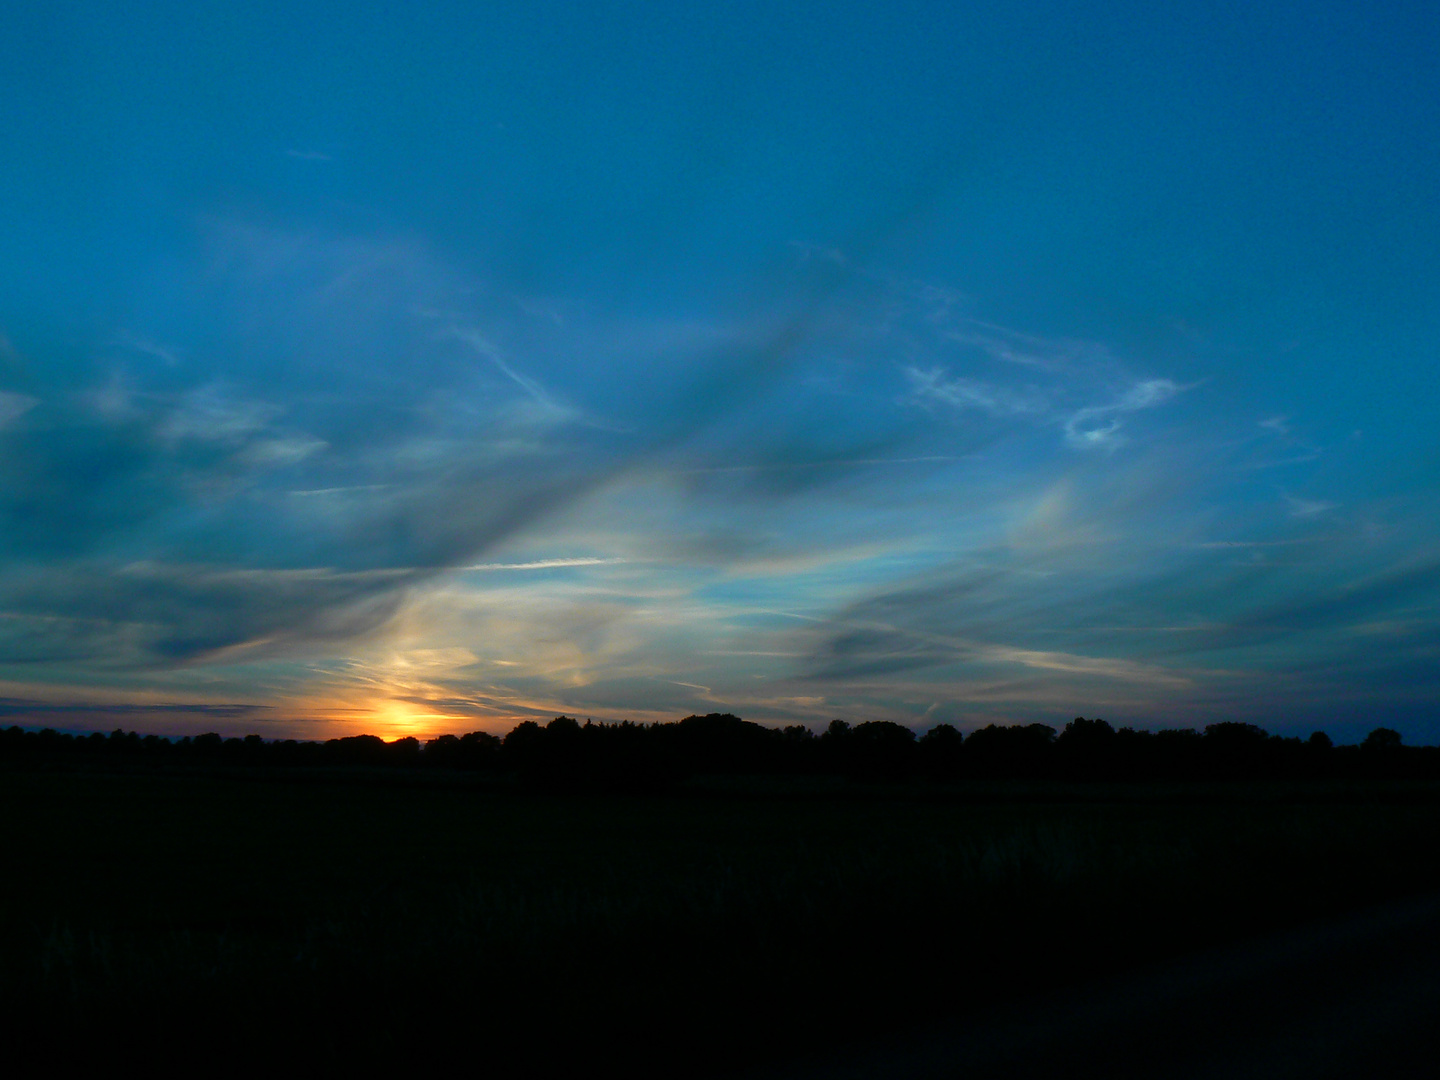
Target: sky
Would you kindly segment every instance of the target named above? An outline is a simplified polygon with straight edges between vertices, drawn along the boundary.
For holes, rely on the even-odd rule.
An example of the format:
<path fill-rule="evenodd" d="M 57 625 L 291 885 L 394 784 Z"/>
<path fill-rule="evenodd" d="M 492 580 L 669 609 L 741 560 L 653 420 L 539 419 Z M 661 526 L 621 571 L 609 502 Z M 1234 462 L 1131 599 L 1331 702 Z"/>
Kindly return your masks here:
<path fill-rule="evenodd" d="M 892 720 L 920 730 L 1093 717 L 1150 729 L 1237 720 L 1349 741 L 1382 724 L 1421 744 L 1440 742 L 1440 15 L 1433 4 L 749 3 L 50 3 L 13 2 L 0 38 L 0 722 L 62 728 L 318 738 L 495 730 L 556 715 L 653 722 L 720 710 L 771 725 Z"/>

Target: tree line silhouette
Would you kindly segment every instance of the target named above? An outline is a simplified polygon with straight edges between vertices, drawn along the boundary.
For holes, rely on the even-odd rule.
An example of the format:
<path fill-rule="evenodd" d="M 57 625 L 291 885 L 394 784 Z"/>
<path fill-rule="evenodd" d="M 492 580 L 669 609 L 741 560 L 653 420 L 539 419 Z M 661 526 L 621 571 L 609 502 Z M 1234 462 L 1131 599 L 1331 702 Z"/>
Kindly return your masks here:
<path fill-rule="evenodd" d="M 1321 731 L 1307 738 L 1274 736 L 1254 724 L 1220 721 L 1203 729 L 1118 730 L 1102 719 L 1076 718 L 1059 731 L 1047 725 L 988 726 L 964 735 L 948 723 L 932 727 L 922 736 L 895 722 L 873 721 L 853 725 L 836 719 L 820 734 L 798 724 L 774 729 L 727 714 L 710 714 L 668 723 L 598 723 L 559 716 L 544 725 L 524 720 L 503 737 L 484 732 L 440 736 L 423 742 L 411 736 L 388 742 L 369 734 L 322 741 L 266 740 L 256 734 L 228 739 L 214 733 L 177 739 L 120 731 L 82 735 L 11 727 L 0 732 L 0 758 L 295 768 L 364 767 L 392 769 L 441 769 L 516 776 L 538 787 L 654 790 L 700 775 L 829 776 L 871 782 L 992 780 L 1101 781 L 1320 779 L 1440 779 L 1440 747 L 1407 747 L 1394 729 L 1376 728 L 1358 745 L 1337 746 Z"/>

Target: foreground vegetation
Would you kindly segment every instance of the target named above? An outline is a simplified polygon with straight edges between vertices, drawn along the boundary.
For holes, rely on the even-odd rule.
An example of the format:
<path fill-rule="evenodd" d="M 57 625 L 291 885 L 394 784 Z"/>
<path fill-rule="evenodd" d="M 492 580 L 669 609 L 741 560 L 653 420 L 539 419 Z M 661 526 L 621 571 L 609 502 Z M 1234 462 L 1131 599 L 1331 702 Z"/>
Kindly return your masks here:
<path fill-rule="evenodd" d="M 3 983 L 14 1040 L 41 1042 L 54 1055 L 292 1056 L 323 1064 L 455 1054 L 504 1075 L 549 1074 L 612 1062 L 635 1074 L 698 1075 L 1024 996 L 1070 981 L 1439 885 L 1440 789 L 1427 783 L 1360 782 L 1089 785 L 1080 801 L 1071 785 L 1005 782 L 939 785 L 769 785 L 769 795 L 730 795 L 714 781 L 647 796 L 547 793 L 480 774 L 428 771 L 113 768 L 93 762 L 0 771 L 4 810 Z"/>
<path fill-rule="evenodd" d="M 484 732 L 440 736 L 423 743 L 412 737 L 387 743 L 369 734 L 316 742 L 222 737 L 213 733 L 177 741 L 121 731 L 85 736 L 10 728 L 0 732 L 0 760 L 36 763 L 78 762 L 291 769 L 348 766 L 451 770 L 522 777 L 528 784 L 553 789 L 655 792 L 697 776 L 740 775 L 843 777 L 858 780 L 954 782 L 981 779 L 1099 781 L 1279 779 L 1440 779 L 1440 747 L 1404 747 L 1396 731 L 1378 727 L 1358 746 L 1336 746 L 1320 731 L 1305 739 L 1275 736 L 1252 724 L 1220 721 L 1199 731 L 1114 729 L 1103 720 L 1076 718 L 1059 733 L 1049 725 L 989 726 L 964 736 L 950 725 L 937 725 L 920 737 L 899 723 L 880 721 L 851 726 L 837 719 L 821 735 L 799 725 L 774 730 L 724 713 L 654 724 L 579 722 L 563 715 L 542 726 L 532 720 L 519 724 L 503 738 Z"/>

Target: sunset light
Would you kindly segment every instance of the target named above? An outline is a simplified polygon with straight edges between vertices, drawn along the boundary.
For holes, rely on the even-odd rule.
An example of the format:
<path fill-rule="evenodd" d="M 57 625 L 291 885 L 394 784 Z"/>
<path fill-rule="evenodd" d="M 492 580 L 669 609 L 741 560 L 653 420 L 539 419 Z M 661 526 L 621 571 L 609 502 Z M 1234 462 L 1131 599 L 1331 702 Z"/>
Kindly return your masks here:
<path fill-rule="evenodd" d="M 0 997 L 7 1059 L 65 1076 L 152 1072 L 657 1080 L 877 1080 L 1242 1077 L 1369 1080 L 1440 1075 L 1440 25 L 1436 0 L 1272 0 L 1214 3 L 903 0 L 5 0 L 0 27 Z"/>
<path fill-rule="evenodd" d="M 1401 14 L 1277 15 L 1273 35 L 1155 16 L 1038 8 L 1019 23 L 966 6 L 925 5 L 893 18 L 845 3 L 818 19 L 785 3 L 758 16 L 596 9 L 472 19 L 456 5 L 404 28 L 363 18 L 341 35 L 325 5 L 301 4 L 289 30 L 209 15 L 76 17 L 7 67 L 7 225 L 0 233 L 0 509 L 7 560 L 0 578 L 0 668 L 17 722 L 107 731 L 156 700 L 166 732 L 323 734 L 358 724 L 391 734 L 506 729 L 527 716 L 659 719 L 724 710 L 772 726 L 884 719 L 912 728 L 1026 723 L 1094 710 L 1125 724 L 1186 726 L 1224 718 L 1354 734 L 1379 721 L 1419 739 L 1435 735 L 1439 504 L 1435 479 L 1437 211 L 1432 110 L 1432 59 Z"/>

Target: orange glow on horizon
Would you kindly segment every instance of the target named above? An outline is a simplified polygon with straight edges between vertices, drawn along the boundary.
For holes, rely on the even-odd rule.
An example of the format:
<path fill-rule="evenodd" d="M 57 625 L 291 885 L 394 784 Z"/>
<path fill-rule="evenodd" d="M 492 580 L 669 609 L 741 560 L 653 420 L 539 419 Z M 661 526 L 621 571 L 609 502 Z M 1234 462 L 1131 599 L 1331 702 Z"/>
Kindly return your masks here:
<path fill-rule="evenodd" d="M 365 733 L 378 735 L 387 741 L 413 736 L 423 741 L 447 733 L 457 733 L 457 725 L 464 725 L 467 721 L 473 725 L 475 721 L 473 717 L 465 717 L 428 711 L 413 703 L 391 699 L 377 703 L 369 709 L 373 729 Z"/>

